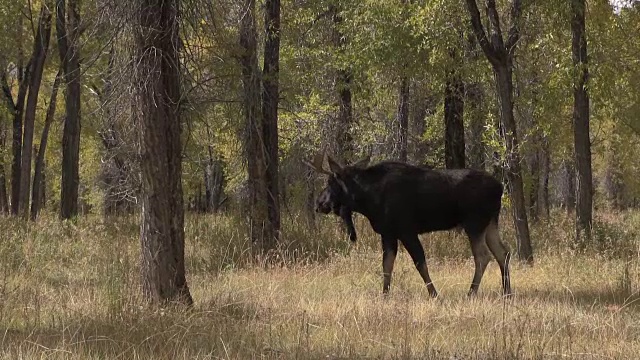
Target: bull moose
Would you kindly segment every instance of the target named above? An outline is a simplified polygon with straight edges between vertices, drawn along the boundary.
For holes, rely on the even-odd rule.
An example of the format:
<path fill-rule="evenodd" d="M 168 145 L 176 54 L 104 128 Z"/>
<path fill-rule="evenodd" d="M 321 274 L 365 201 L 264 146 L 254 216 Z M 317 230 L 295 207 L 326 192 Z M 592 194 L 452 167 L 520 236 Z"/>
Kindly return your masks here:
<path fill-rule="evenodd" d="M 325 214 L 332 212 L 341 217 L 345 223 L 351 240 L 356 241 L 356 233 L 352 221 L 352 212 L 360 213 L 366 217 L 374 231 L 381 236 L 383 255 L 383 294 L 389 293 L 392 274 L 399 240 L 408 252 L 427 287 L 430 296 L 435 298 L 438 294 L 428 272 L 424 250 L 419 239 L 418 234 L 457 228 L 464 230 L 469 239 L 475 265 L 475 270 L 468 295 L 476 295 L 486 268 L 491 259 L 489 253 L 493 254 L 501 270 L 503 294 L 507 296 L 511 295 L 509 268 L 510 250 L 500 239 L 498 224 L 503 188 L 501 182 L 485 171 L 470 169 L 434 169 L 393 161 L 384 161 L 370 166 L 368 157 L 351 165 L 343 166 L 327 155 L 329 170 L 323 168 L 325 154 L 321 153 L 314 158 L 313 162 L 304 162 L 318 172 L 328 175 L 327 184 L 316 200 L 316 211 Z"/>

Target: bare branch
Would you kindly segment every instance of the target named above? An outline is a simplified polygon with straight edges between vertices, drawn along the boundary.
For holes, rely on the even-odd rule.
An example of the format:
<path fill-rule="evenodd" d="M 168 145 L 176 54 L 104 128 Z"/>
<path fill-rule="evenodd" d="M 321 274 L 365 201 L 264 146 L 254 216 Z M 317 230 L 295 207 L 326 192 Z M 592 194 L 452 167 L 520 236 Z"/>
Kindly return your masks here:
<path fill-rule="evenodd" d="M 519 39 L 520 35 L 519 29 L 522 11 L 522 0 L 513 0 L 511 10 L 511 28 L 510 28 L 506 46 L 507 55 L 512 56 L 515 46 Z"/>

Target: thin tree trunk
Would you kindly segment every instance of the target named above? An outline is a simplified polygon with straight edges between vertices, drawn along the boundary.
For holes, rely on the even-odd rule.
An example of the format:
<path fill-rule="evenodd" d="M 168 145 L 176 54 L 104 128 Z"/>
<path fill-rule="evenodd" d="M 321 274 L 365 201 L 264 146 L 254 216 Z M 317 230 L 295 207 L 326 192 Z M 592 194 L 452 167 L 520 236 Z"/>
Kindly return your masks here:
<path fill-rule="evenodd" d="M 575 69 L 577 73 L 574 79 L 574 96 L 573 121 L 576 173 L 576 240 L 590 239 L 591 235 L 592 217 L 592 177 L 591 148 L 589 128 L 590 123 L 589 104 L 589 97 L 587 85 L 589 77 L 585 23 L 585 0 L 571 0 L 572 20 L 571 24 L 572 34 L 572 56 Z"/>
<path fill-rule="evenodd" d="M 533 255 L 530 238 L 520 161 L 517 129 L 513 113 L 513 81 L 512 77 L 513 61 L 513 54 L 519 39 L 519 24 L 521 16 L 521 0 L 513 0 L 511 6 L 511 25 L 506 42 L 504 41 L 495 0 L 487 0 L 487 11 L 490 27 L 490 38 L 485 32 L 478 8 L 475 0 L 466 0 L 468 11 L 470 15 L 474 33 L 485 55 L 493 67 L 500 104 L 501 131 L 506 147 L 506 167 L 507 186 L 510 197 L 517 238 L 517 250 L 520 260 L 533 264 Z"/>
<path fill-rule="evenodd" d="M 69 6 L 66 10 L 65 0 L 57 0 L 57 18 L 56 27 L 60 60 L 63 65 L 65 80 L 67 87 L 65 97 L 65 115 L 62 145 L 62 169 L 60 215 L 62 219 L 69 219 L 75 217 L 78 213 L 79 173 L 79 155 L 81 120 L 81 104 L 80 100 L 81 92 L 80 79 L 79 26 L 80 22 L 78 4 L 78 0 L 69 0 Z"/>
<path fill-rule="evenodd" d="M 449 75 L 445 88 L 444 110 L 445 132 L 445 166 L 449 169 L 465 167 L 465 150 L 464 127 L 463 117 L 464 113 L 464 85 L 458 74 L 453 70 Z"/>
<path fill-rule="evenodd" d="M 139 151 L 142 183 L 141 204 L 141 245 L 142 251 L 141 262 L 142 290 L 146 299 L 154 303 L 179 302 L 190 306 L 193 302 L 185 276 L 184 247 L 184 210 L 183 205 L 180 108 L 180 68 L 177 50 L 179 46 L 178 29 L 178 18 L 179 0 L 147 0 L 136 5 L 137 23 L 135 37 L 137 47 L 136 62 L 136 118 L 139 131 Z"/>
<path fill-rule="evenodd" d="M 50 99 L 48 110 L 46 115 L 44 127 L 42 131 L 39 149 L 37 151 L 34 174 L 31 210 L 31 220 L 35 221 L 43 204 L 44 191 L 44 161 L 50 128 L 55 116 L 59 83 L 62 76 L 62 69 L 60 68 L 54 82 Z"/>
<path fill-rule="evenodd" d="M 550 215 L 549 183 L 551 162 L 549 144 L 548 139 L 543 134 L 541 141 L 541 146 L 539 150 L 540 168 L 539 186 L 537 206 L 538 207 L 537 214 L 544 214 L 545 219 L 549 219 Z"/>
<path fill-rule="evenodd" d="M 31 63 L 30 80 L 26 104 L 24 123 L 20 172 L 19 201 L 19 212 L 22 217 L 28 218 L 29 212 L 29 208 L 31 177 L 31 169 L 34 131 L 38 97 L 47 54 L 51 31 L 51 13 L 47 5 L 42 5 L 38 23 L 38 28 L 34 42 L 33 54 Z"/>
<path fill-rule="evenodd" d="M 9 211 L 9 202 L 6 185 L 6 175 L 4 157 L 0 158 L 0 214 L 8 215 Z M 6 124 L 4 116 L 4 112 L 0 111 L 0 153 L 4 153 L 6 144 L 7 132 Z"/>
<path fill-rule="evenodd" d="M 268 215 L 268 226 L 263 244 L 263 251 L 274 249 L 279 238 L 280 224 L 279 167 L 278 115 L 279 93 L 279 65 L 280 43 L 280 0 L 265 0 L 265 33 L 263 75 L 262 110 L 262 138 L 265 155 L 265 169 L 264 180 L 266 184 L 267 195 L 266 199 Z"/>

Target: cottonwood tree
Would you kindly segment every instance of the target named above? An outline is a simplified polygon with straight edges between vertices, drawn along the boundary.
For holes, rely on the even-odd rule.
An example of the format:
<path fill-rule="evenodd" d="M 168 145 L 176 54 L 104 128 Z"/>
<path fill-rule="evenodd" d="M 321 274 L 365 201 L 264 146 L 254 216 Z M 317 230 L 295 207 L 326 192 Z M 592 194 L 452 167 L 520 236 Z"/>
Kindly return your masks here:
<path fill-rule="evenodd" d="M 25 108 L 24 123 L 22 135 L 22 143 L 18 205 L 19 213 L 22 217 L 27 218 L 29 214 L 29 208 L 33 145 L 35 122 L 38 100 L 51 33 L 51 21 L 52 15 L 48 4 L 42 4 L 35 36 L 29 74 L 29 86 Z"/>
<path fill-rule="evenodd" d="M 65 0 L 56 0 L 56 29 L 59 54 L 66 84 L 65 103 L 65 115 L 62 144 L 62 171 L 60 213 L 61 219 L 70 219 L 78 214 L 79 162 L 80 137 L 81 123 L 81 81 L 79 41 L 80 31 L 80 16 L 78 0 L 68 0 L 68 7 Z"/>
<path fill-rule="evenodd" d="M 243 107 L 245 123 L 245 151 L 247 158 L 247 171 L 249 186 L 249 196 L 248 207 L 252 241 L 259 253 L 273 249 L 279 237 L 280 225 L 280 215 L 278 189 L 278 146 L 277 121 L 280 26 L 280 5 L 278 0 L 267 0 L 265 18 L 265 46 L 264 71 L 259 69 L 257 54 L 256 8 L 254 0 L 244 0 L 243 5 L 244 13 L 240 26 L 240 44 L 243 50 L 240 62 L 242 69 L 243 99 Z"/>
<path fill-rule="evenodd" d="M 500 103 L 501 133 L 506 146 L 506 169 L 507 185 L 511 200 L 517 237 L 517 251 L 520 259 L 529 263 L 533 263 L 533 255 L 530 238 L 520 161 L 518 133 L 513 111 L 513 57 L 519 37 L 519 28 L 521 20 L 522 6 L 521 0 L 512 0 L 510 10 L 510 20 L 511 24 L 506 41 L 503 36 L 499 14 L 494 0 L 486 0 L 489 34 L 485 31 L 477 5 L 476 0 L 466 0 L 467 7 L 471 20 L 472 29 L 485 55 L 492 66 L 496 80 L 496 87 Z"/>
<path fill-rule="evenodd" d="M 180 108 L 180 66 L 178 54 L 179 41 L 178 32 L 178 16 L 179 0 L 148 0 L 135 3 L 135 34 L 136 48 L 135 63 L 136 111 L 135 118 L 137 123 L 142 186 L 141 193 L 141 258 L 142 290 L 146 299 L 155 303 L 177 302 L 188 304 L 193 303 L 185 275 L 184 250 L 184 211 L 183 207 Z"/>
<path fill-rule="evenodd" d="M 590 128 L 588 81 L 589 76 L 585 24 L 585 0 L 571 0 L 571 8 L 572 56 L 575 72 L 573 90 L 574 97 L 573 114 L 574 146 L 576 178 L 576 240 L 580 241 L 583 238 L 589 239 L 591 235 L 592 215 L 592 176 Z"/>

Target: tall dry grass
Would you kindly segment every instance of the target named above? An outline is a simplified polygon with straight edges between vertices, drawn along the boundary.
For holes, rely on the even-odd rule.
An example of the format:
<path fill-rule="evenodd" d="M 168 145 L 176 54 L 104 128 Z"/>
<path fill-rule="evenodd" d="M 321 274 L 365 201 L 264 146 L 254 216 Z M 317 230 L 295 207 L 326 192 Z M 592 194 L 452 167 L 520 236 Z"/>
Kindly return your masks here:
<path fill-rule="evenodd" d="M 557 212 L 549 222 L 532 227 L 536 264 L 531 267 L 512 262 L 512 284 L 517 296 L 507 302 L 500 297 L 499 271 L 495 263 L 489 265 L 477 299 L 465 297 L 474 270 L 466 238 L 446 232 L 423 236 L 430 270 L 441 297 L 432 301 L 405 251 L 399 253 L 389 298 L 381 297 L 381 257 L 378 239 L 364 220 L 357 219 L 360 241 L 352 248 L 334 218 L 322 218 L 316 230 L 296 215 L 286 218 L 279 263 L 265 267 L 251 261 L 251 252 L 241 220 L 230 216 L 189 215 L 186 223 L 188 281 L 196 303 L 193 309 L 151 309 L 140 299 L 138 265 L 139 243 L 136 217 L 107 222 L 95 217 L 81 218 L 77 224 L 61 222 L 45 215 L 36 225 L 0 218 L 0 359 L 141 359 L 288 358 L 517 359 L 575 358 L 580 359 L 636 359 L 640 353 L 640 309 L 638 305 L 640 212 L 600 213 L 591 244 L 574 244 L 569 217 Z M 504 218 L 502 236 L 515 248 L 510 223 Z"/>

